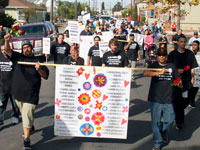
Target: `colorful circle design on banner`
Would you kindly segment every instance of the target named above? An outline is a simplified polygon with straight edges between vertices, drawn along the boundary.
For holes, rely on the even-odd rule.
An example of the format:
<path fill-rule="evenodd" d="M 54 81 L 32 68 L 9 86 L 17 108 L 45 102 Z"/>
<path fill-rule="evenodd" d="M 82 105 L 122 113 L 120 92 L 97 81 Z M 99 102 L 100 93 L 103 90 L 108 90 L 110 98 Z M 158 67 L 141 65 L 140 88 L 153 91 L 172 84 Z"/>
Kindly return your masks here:
<path fill-rule="evenodd" d="M 107 79 L 105 75 L 103 74 L 97 74 L 94 78 L 94 84 L 98 87 L 104 87 L 106 85 L 107 81 Z"/>
<path fill-rule="evenodd" d="M 83 109 L 80 105 L 77 109 L 77 111 L 81 112 L 82 110 L 83 112 Z"/>
<path fill-rule="evenodd" d="M 84 105 L 88 104 L 91 100 L 90 96 L 86 93 L 81 94 L 78 98 L 78 102 L 79 100 L 80 104 Z"/>
<path fill-rule="evenodd" d="M 81 115 L 78 115 L 78 119 L 81 120 L 83 119 L 83 115 L 79 114 Z"/>
<path fill-rule="evenodd" d="M 97 136 L 100 137 L 101 135 L 101 133 L 99 132 L 97 132 Z"/>
<path fill-rule="evenodd" d="M 88 117 L 85 117 L 85 121 L 89 122 L 90 121 L 90 117 L 86 116 Z"/>
<path fill-rule="evenodd" d="M 84 110 L 85 114 L 90 114 L 91 112 L 92 111 L 88 108 L 87 108 Z"/>
<path fill-rule="evenodd" d="M 98 131 L 102 130 L 101 129 L 101 126 L 97 126 L 96 129 Z"/>
<path fill-rule="evenodd" d="M 104 115 L 102 114 L 104 113 L 98 112 L 97 112 L 93 114 L 91 119 L 94 123 L 95 125 L 99 125 L 103 123 L 105 119 Z"/>
<path fill-rule="evenodd" d="M 89 136 L 89 135 L 93 134 L 94 130 L 94 128 L 91 124 L 87 123 L 83 124 L 80 128 L 81 133 L 85 136 Z"/>
<path fill-rule="evenodd" d="M 97 98 L 101 97 L 101 91 L 99 90 L 93 90 L 92 93 L 93 98 Z"/>
<path fill-rule="evenodd" d="M 86 90 L 90 90 L 92 86 L 90 82 L 86 82 L 83 84 L 83 88 Z"/>
<path fill-rule="evenodd" d="M 103 106 L 102 109 L 103 111 L 107 111 L 108 109 L 108 107 L 107 106 Z"/>

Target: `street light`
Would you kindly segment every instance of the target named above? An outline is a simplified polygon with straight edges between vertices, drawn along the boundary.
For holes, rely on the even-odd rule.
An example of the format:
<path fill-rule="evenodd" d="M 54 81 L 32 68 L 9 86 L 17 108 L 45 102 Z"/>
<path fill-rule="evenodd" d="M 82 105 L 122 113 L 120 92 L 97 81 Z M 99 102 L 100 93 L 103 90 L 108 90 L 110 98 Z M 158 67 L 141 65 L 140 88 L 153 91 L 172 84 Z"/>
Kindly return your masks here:
<path fill-rule="evenodd" d="M 75 0 L 75 18 L 77 21 L 77 0 Z"/>

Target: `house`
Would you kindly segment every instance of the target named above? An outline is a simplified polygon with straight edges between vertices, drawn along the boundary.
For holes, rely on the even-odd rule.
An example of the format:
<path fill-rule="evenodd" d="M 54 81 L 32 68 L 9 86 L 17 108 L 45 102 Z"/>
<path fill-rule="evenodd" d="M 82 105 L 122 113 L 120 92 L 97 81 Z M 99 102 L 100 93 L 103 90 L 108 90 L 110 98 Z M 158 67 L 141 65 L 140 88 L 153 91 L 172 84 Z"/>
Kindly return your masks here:
<path fill-rule="evenodd" d="M 29 18 L 29 22 L 40 22 L 44 20 L 45 20 L 46 14 L 46 8 L 41 7 L 33 3 L 29 2 L 25 0 L 9 0 L 9 4 L 5 9 L 5 13 L 10 15 L 11 16 L 15 19 L 16 19 L 16 21 L 20 23 L 25 23 L 26 21 L 25 16 L 26 15 L 22 13 L 21 10 L 25 8 L 34 8 L 36 11 L 36 16 L 32 16 Z"/>

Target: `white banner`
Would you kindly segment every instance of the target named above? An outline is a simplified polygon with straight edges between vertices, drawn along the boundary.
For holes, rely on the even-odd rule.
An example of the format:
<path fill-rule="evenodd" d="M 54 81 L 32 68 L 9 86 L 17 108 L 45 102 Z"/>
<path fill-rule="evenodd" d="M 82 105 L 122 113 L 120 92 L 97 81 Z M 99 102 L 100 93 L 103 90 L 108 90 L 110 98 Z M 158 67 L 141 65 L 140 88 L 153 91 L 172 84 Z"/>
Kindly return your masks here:
<path fill-rule="evenodd" d="M 50 48 L 51 42 L 50 38 L 47 38 L 43 37 L 43 54 L 50 54 Z"/>
<path fill-rule="evenodd" d="M 90 67 L 82 66 L 63 66 L 65 65 L 56 67 L 56 79 L 55 102 L 55 120 L 54 131 L 55 135 L 62 136 L 85 137 L 113 138 L 126 139 L 127 135 L 128 120 L 130 93 L 130 86 L 131 72 L 129 69 L 125 68 Z"/>
<path fill-rule="evenodd" d="M 79 43 L 79 34 L 80 36 L 79 31 L 78 21 L 68 21 L 69 31 L 69 37 L 71 41 L 71 43 Z"/>
<path fill-rule="evenodd" d="M 195 70 L 194 79 L 194 85 L 192 86 L 196 87 L 200 87 L 200 68 L 198 67 L 193 70 Z"/>

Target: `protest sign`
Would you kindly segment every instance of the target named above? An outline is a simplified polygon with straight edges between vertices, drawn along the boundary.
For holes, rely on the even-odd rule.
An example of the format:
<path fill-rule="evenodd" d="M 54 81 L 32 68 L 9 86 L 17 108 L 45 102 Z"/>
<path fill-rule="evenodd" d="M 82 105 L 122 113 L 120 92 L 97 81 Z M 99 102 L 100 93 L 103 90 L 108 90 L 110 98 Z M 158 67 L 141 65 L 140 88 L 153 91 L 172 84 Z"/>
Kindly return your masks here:
<path fill-rule="evenodd" d="M 109 41 L 104 41 L 106 42 L 101 41 L 103 42 L 99 42 L 100 58 L 101 57 L 102 58 L 104 53 L 110 51 L 109 45 Z"/>
<path fill-rule="evenodd" d="M 128 115 L 129 109 L 130 91 L 130 87 L 131 71 L 127 68 L 109 68 L 79 66 L 66 66 L 62 65 L 56 67 L 56 80 L 55 103 L 55 122 L 54 131 L 55 135 L 62 136 L 85 137 L 113 138 L 126 139 L 127 137 Z"/>
<path fill-rule="evenodd" d="M 43 37 L 43 54 L 50 54 L 50 48 L 51 42 L 50 38 Z"/>
<path fill-rule="evenodd" d="M 79 43 L 79 29 L 78 22 L 76 21 L 68 21 L 69 31 L 69 37 L 72 43 Z"/>
<path fill-rule="evenodd" d="M 194 76 L 194 83 L 193 87 L 200 87 L 200 68 L 198 67 L 196 68 L 194 68 L 195 73 Z"/>
<path fill-rule="evenodd" d="M 92 47 L 94 44 L 94 39 L 93 38 L 95 37 L 91 36 L 80 36 L 80 43 L 79 56 L 83 58 L 85 61 L 84 61 L 86 66 L 87 63 L 88 55 L 88 54 L 90 47 Z"/>

